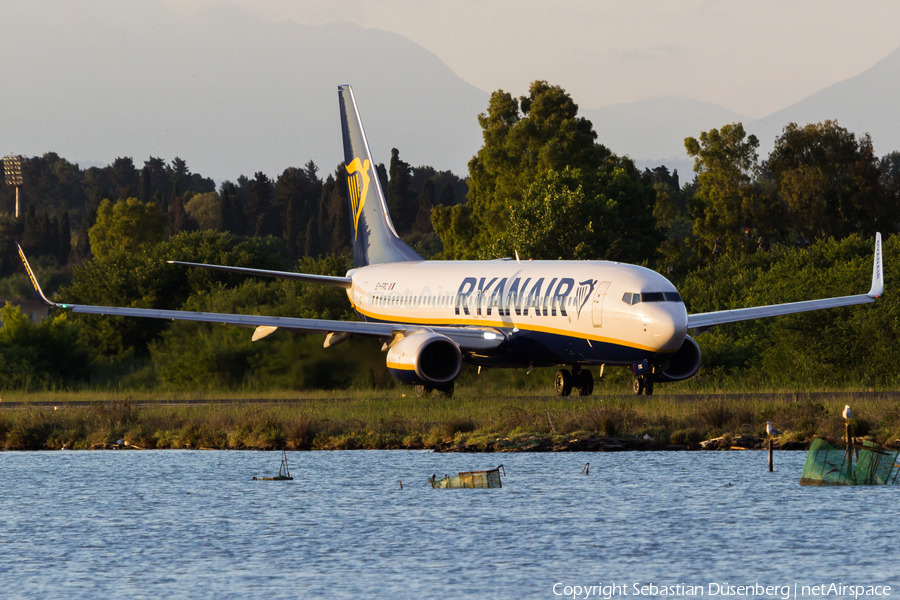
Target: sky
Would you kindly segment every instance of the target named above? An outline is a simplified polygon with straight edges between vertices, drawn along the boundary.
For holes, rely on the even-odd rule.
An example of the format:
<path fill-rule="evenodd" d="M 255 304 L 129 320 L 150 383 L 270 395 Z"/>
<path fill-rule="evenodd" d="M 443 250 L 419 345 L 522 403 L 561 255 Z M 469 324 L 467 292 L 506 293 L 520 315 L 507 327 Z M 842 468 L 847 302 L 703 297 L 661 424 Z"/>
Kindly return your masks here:
<path fill-rule="evenodd" d="M 682 96 L 713 103 L 751 118 L 763 118 L 832 84 L 862 72 L 900 45 L 900 3 L 895 0 L 846 1 L 830 0 L 562 0 L 551 2 L 540 0 L 244 0 L 162 0 L 174 12 L 184 15 L 229 2 L 263 19 L 317 25 L 339 20 L 401 34 L 432 52 L 465 81 L 488 93 L 499 88 L 518 96 L 526 92 L 530 82 L 540 78 L 563 87 L 586 109 L 662 96 Z"/>

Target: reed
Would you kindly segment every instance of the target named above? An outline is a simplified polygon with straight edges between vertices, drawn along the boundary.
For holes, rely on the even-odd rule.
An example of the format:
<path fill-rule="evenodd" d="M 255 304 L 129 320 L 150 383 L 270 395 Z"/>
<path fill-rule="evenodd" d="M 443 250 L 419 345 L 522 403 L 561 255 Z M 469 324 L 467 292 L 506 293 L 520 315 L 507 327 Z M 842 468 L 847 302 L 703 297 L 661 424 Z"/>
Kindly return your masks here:
<path fill-rule="evenodd" d="M 385 397 L 385 391 L 363 390 L 353 392 L 302 394 L 279 392 L 266 393 L 267 402 L 259 402 L 258 396 L 199 394 L 133 394 L 85 392 L 49 392 L 11 397 L 26 404 L 0 411 L 0 449 L 17 450 L 106 448 L 120 440 L 141 448 L 280 449 L 425 448 L 448 442 L 467 443 L 479 448 L 498 438 L 516 439 L 539 436 L 561 439 L 591 434 L 625 438 L 648 435 L 661 442 L 690 443 L 719 436 L 764 435 L 766 420 L 775 423 L 788 440 L 808 440 L 812 435 L 841 436 L 843 424 L 841 413 L 845 404 L 853 406 L 855 434 L 884 443 L 900 438 L 900 404 L 894 393 L 876 392 L 729 394 L 693 394 L 641 396 L 611 395 L 566 398 L 513 395 L 486 397 L 463 392 L 451 399 L 421 399 L 401 392 Z"/>

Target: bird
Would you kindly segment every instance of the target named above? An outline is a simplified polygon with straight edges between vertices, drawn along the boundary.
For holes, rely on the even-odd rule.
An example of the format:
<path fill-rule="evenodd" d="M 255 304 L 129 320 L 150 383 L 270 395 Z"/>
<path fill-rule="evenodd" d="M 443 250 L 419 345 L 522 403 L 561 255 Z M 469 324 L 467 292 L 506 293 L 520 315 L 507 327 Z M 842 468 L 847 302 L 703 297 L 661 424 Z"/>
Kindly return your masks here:
<path fill-rule="evenodd" d="M 766 422 L 766 431 L 768 435 L 776 436 L 781 434 L 781 432 L 773 427 L 770 422 Z"/>
<path fill-rule="evenodd" d="M 850 405 L 845 405 L 845 407 L 842 414 L 843 418 L 848 421 L 852 418 L 852 412 L 849 406 Z"/>

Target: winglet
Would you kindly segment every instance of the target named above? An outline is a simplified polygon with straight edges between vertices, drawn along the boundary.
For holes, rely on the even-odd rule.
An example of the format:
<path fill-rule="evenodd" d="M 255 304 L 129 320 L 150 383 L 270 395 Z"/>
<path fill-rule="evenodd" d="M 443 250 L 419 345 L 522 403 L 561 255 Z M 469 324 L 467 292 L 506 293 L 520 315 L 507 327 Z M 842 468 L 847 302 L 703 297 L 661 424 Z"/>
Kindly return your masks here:
<path fill-rule="evenodd" d="M 867 295 L 873 298 L 880 297 L 884 292 L 882 245 L 881 234 L 876 232 L 872 285 L 870 290 Z"/>
<path fill-rule="evenodd" d="M 20 245 L 16 242 L 17 249 L 22 260 L 30 280 L 32 284 L 34 293 L 36 298 L 51 306 L 65 308 L 65 306 L 49 301 L 42 291 L 34 273 L 30 266 Z"/>

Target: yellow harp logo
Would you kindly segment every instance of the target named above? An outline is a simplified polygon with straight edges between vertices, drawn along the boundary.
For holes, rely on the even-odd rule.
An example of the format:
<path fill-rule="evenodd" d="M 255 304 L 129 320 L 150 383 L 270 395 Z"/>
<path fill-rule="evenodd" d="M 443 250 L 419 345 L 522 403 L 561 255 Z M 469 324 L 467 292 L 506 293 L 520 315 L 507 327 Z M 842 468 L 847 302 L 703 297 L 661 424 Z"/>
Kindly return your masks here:
<path fill-rule="evenodd" d="M 358 221 L 362 211 L 366 199 L 370 181 L 369 172 L 370 163 L 368 159 L 363 162 L 357 157 L 346 167 L 348 174 L 348 185 L 354 222 L 354 239 L 357 239 L 358 229 Z"/>

